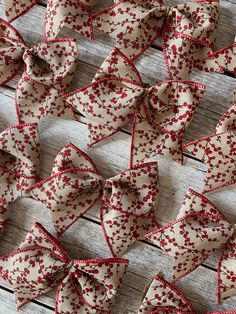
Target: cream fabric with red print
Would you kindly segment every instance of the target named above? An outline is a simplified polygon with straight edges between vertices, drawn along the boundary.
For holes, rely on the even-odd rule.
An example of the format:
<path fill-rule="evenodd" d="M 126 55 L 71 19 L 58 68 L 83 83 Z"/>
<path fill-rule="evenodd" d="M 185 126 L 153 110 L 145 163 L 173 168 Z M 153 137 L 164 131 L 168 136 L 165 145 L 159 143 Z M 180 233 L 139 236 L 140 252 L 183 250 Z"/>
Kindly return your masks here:
<path fill-rule="evenodd" d="M 75 221 L 86 213 L 99 197 L 101 197 L 101 202 L 100 215 L 104 233 L 110 250 L 114 256 L 121 256 L 127 249 L 132 244 L 139 239 L 145 239 L 146 234 L 157 227 L 155 216 L 155 209 L 159 194 L 159 180 L 157 163 L 147 163 L 124 171 L 118 175 L 110 179 L 105 180 L 99 173 L 96 167 L 90 158 L 84 153 L 73 145 L 68 143 L 58 155 L 55 160 L 52 171 L 51 176 L 30 188 L 27 193 L 44 204 L 50 210 L 52 219 L 54 226 L 60 237 Z"/>
<path fill-rule="evenodd" d="M 226 70 L 226 71 L 234 73 L 236 76 L 236 36 L 235 38 L 235 42 L 231 45 L 225 47 L 209 55 L 209 60 L 206 60 L 210 63 L 211 61 L 213 65 L 213 68 L 217 68 L 218 67 L 222 73 L 223 72 Z M 214 63 L 217 65 L 218 66 L 215 66 Z"/>
<path fill-rule="evenodd" d="M 70 313 L 91 314 L 110 314 L 110 309 L 121 286 L 128 266 L 128 260 L 119 258 L 98 259 L 84 260 L 71 260 L 59 242 L 38 223 L 36 223 L 29 232 L 25 240 L 20 246 L 18 250 L 0 258 L 0 275 L 4 279 L 11 285 L 15 293 L 17 308 L 18 310 L 27 303 L 43 295 L 56 288 L 57 292 L 55 306 L 55 313 L 60 314 Z"/>
<path fill-rule="evenodd" d="M 193 69 L 202 66 L 202 62 L 212 50 L 213 44 L 215 39 L 219 16 L 219 5 L 218 1 L 203 1 L 189 2 L 185 4 L 181 4 L 171 7 L 164 5 L 162 1 L 154 0 L 116 0 L 114 5 L 92 16 L 91 21 L 95 28 L 102 30 L 107 34 L 116 39 L 116 46 L 128 57 L 132 59 L 136 58 L 150 46 L 158 36 L 162 34 L 163 38 L 163 47 L 166 65 L 170 79 L 186 79 Z"/>
<path fill-rule="evenodd" d="M 3 0 L 5 9 L 5 14 L 9 22 L 12 22 L 19 17 L 28 11 L 31 7 L 35 5 L 39 0 Z"/>
<path fill-rule="evenodd" d="M 199 266 L 214 252 L 219 248 L 223 249 L 219 263 L 218 296 L 220 302 L 236 294 L 236 230 L 235 225 L 229 223 L 222 213 L 206 198 L 202 195 L 190 189 L 186 192 L 186 196 L 176 220 L 168 225 L 157 230 L 146 236 L 163 249 L 167 253 L 174 257 L 174 261 L 173 268 L 174 272 L 173 277 L 177 280 L 193 271 Z"/>
<path fill-rule="evenodd" d="M 2 232 L 8 216 L 9 206 L 18 196 L 25 196 L 25 190 L 35 184 L 39 179 L 39 164 L 40 146 L 37 128 L 37 126 L 33 124 L 27 124 L 23 125 L 18 125 L 9 127 L 0 134 L 0 233 Z"/>
<path fill-rule="evenodd" d="M 212 135 L 192 142 L 183 146 L 190 154 L 206 163 L 208 167 L 208 171 L 204 181 L 205 183 L 204 193 L 226 186 L 236 183 L 236 90 L 234 94 L 231 107 L 221 118 L 216 127 L 216 132 Z"/>
<path fill-rule="evenodd" d="M 158 275 L 153 279 L 153 280 L 145 296 L 138 312 L 138 314 L 197 314 L 193 307 L 191 303 L 187 300 L 183 293 L 172 284 L 168 282 Z M 206 314 L 211 314 L 209 313 L 216 314 L 216 313 L 223 314 L 235 314 L 236 310 L 228 310 L 221 312 L 203 312 Z"/>
<path fill-rule="evenodd" d="M 49 0 L 47 6 L 46 14 L 45 19 L 45 37 L 51 39 L 56 37 L 61 29 L 65 27 L 69 28 L 77 32 L 81 35 L 91 38 L 93 35 L 91 24 L 88 19 L 92 12 L 92 10 L 97 2 L 97 0 Z"/>
<path fill-rule="evenodd" d="M 75 40 L 66 38 L 42 42 L 31 47 L 28 47 L 19 33 L 8 23 L 0 18 L 0 40 L 1 44 L 0 65 L 0 84 L 5 84 L 17 74 L 21 65 L 24 65 L 24 71 L 18 83 L 16 90 L 16 105 L 19 123 L 36 123 L 39 119 L 48 114 L 63 116 L 67 116 L 73 118 L 72 110 L 65 103 L 61 97 L 61 92 L 68 88 L 75 72 L 77 57 L 77 48 Z"/>
<path fill-rule="evenodd" d="M 162 314 L 196 314 L 191 304 L 179 290 L 173 285 L 166 281 L 161 277 L 158 274 L 153 280 L 150 285 L 146 294 L 139 309 L 138 314 L 157 314 L 155 313 Z"/>
<path fill-rule="evenodd" d="M 163 155 L 173 159 L 178 162 L 182 162 L 183 155 L 182 150 L 182 140 L 185 132 L 194 115 L 204 91 L 205 86 L 193 82 L 185 81 L 168 81 L 160 83 L 152 87 L 146 87 L 133 63 L 124 56 L 118 49 L 114 49 L 102 65 L 92 83 L 65 96 L 65 98 L 72 107 L 80 112 L 87 118 L 89 131 L 90 146 L 110 136 L 120 130 L 133 118 L 133 123 L 131 153 L 131 164 L 134 165 L 141 163 L 158 155 Z"/>

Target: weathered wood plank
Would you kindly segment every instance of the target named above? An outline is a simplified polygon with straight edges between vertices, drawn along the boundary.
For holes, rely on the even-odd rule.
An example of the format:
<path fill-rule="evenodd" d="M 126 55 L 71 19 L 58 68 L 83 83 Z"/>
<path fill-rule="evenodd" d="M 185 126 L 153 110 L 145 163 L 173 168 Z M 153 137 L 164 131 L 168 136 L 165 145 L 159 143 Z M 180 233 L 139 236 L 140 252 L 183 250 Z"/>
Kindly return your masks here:
<path fill-rule="evenodd" d="M 7 291 L 0 287 L 0 313 L 3 314 L 11 314 L 16 313 L 15 306 L 14 298 L 13 294 Z M 43 304 L 37 304 L 33 302 L 32 302 L 26 307 L 22 308 L 21 313 L 30 314 L 34 313 L 41 314 L 52 314 L 53 312 L 54 311 L 44 307 Z"/>

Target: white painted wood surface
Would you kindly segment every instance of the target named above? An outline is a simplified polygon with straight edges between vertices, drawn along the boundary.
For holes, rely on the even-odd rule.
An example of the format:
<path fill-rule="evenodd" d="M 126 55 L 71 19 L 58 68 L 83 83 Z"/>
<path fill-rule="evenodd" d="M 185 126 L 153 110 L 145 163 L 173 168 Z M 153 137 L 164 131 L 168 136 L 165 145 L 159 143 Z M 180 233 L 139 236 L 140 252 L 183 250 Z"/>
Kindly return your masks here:
<path fill-rule="evenodd" d="M 86 144 L 87 136 L 86 120 L 78 115 L 79 122 L 45 118 L 40 124 L 40 136 L 42 144 L 41 176 L 45 177 L 49 175 L 54 158 L 64 145 L 71 142 L 90 155 L 103 175 L 107 177 L 113 176 L 129 166 L 130 126 L 126 127 L 123 131 L 97 145 L 92 149 L 88 149 Z M 164 275 L 166 279 L 171 280 L 172 259 L 148 241 L 139 241 L 123 256 L 130 259 L 129 270 L 117 301 L 112 310 L 112 314 L 132 314 L 137 312 L 147 285 L 158 272 Z M 160 171 L 160 199 L 156 212 L 158 222 L 163 225 L 173 220 L 176 216 L 185 193 L 188 187 L 201 191 L 206 168 L 204 164 L 186 156 L 184 167 L 164 158 L 158 158 Z M 186 141 L 210 134 L 214 129 L 218 119 L 229 107 L 236 79 L 228 75 L 195 73 L 190 78 L 207 85 L 207 90 L 195 117 L 186 135 Z M 232 298 L 217 306 L 217 264 L 219 251 L 195 271 L 176 284 L 192 303 L 198 314 L 207 311 L 218 311 L 226 309 L 236 309 L 236 298 Z M 110 257 L 99 221 L 99 204 L 97 203 L 87 215 L 72 226 L 61 239 L 72 258 Z M 27 232 L 36 220 L 41 223 L 50 231 L 55 234 L 47 209 L 36 201 L 29 199 L 18 199 L 11 207 L 10 217 L 0 242 L 0 255 L 15 249 L 24 238 Z M 91 81 L 97 69 L 101 64 L 111 49 L 113 42 L 101 33 L 96 33 L 95 41 L 89 41 L 68 30 L 63 30 L 59 35 L 78 38 L 79 62 L 72 89 L 85 85 Z M 145 82 L 154 84 L 167 79 L 159 39 L 155 44 L 138 59 L 136 64 Z M 43 21 L 46 0 L 41 2 L 28 13 L 13 23 L 30 45 L 43 40 Z M 221 18 L 216 46 L 217 49 L 233 42 L 236 32 L 236 0 L 221 1 Z M 14 90 L 17 78 L 5 86 L 0 88 L 0 131 L 12 124 L 17 122 L 14 104 Z M 236 223 L 236 200 L 235 185 L 207 195 L 224 213 L 232 222 Z M 29 314 L 53 313 L 54 305 L 54 292 L 27 305 L 21 312 Z M 0 314 L 7 313 L 16 313 L 14 301 L 14 297 L 8 284 L 0 279 Z M 4 17 L 3 0 L 0 1 L 0 17 Z M 168 4 L 185 2 L 181 0 L 170 0 Z M 113 2 L 110 0 L 101 1 L 101 6 Z"/>

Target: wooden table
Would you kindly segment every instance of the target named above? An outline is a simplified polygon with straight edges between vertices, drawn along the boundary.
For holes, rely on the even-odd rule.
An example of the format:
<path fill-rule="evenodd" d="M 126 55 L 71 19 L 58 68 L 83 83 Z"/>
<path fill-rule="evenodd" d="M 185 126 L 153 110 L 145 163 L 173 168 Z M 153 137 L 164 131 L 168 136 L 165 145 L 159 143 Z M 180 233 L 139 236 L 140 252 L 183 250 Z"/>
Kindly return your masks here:
<path fill-rule="evenodd" d="M 113 176 L 129 166 L 130 124 L 121 132 L 102 142 L 92 149 L 87 149 L 87 131 L 86 120 L 77 114 L 78 122 L 47 118 L 40 122 L 39 128 L 42 146 L 41 171 L 42 177 L 48 176 L 55 157 L 65 144 L 71 142 L 90 155 L 97 165 L 102 174 L 107 177 Z M 157 273 L 163 274 L 167 280 L 171 280 L 172 266 L 172 258 L 166 255 L 157 247 L 148 241 L 139 241 L 123 256 L 130 260 L 129 270 L 116 303 L 112 309 L 112 314 L 127 314 L 136 313 L 148 284 Z M 159 223 L 163 225 L 173 220 L 177 214 L 185 193 L 188 187 L 201 191 L 207 166 L 185 155 L 184 167 L 162 157 L 158 158 L 160 171 L 160 199 L 156 213 Z M 186 142 L 212 133 L 220 116 L 230 107 L 230 103 L 236 79 L 229 75 L 196 73 L 192 75 L 189 79 L 206 84 L 207 90 L 195 117 L 188 130 L 185 138 Z M 232 298 L 221 305 L 217 305 L 217 263 L 219 256 L 219 251 L 195 271 L 177 283 L 177 287 L 181 289 L 193 304 L 198 313 L 206 311 L 218 311 L 226 309 L 236 309 L 236 298 Z M 97 203 L 87 214 L 70 228 L 61 239 L 72 258 L 110 257 L 110 253 L 106 245 L 99 219 L 99 204 Z M 16 249 L 34 223 L 39 220 L 49 231 L 55 234 L 48 210 L 38 202 L 30 199 L 18 199 L 11 208 L 8 224 L 0 241 L 0 255 Z M 90 83 L 98 68 L 109 53 L 113 44 L 112 40 L 100 33 L 95 33 L 96 40 L 90 41 L 68 30 L 62 30 L 60 37 L 74 37 L 78 39 L 79 60 L 77 70 L 72 89 Z M 140 57 L 136 63 L 144 81 L 153 84 L 167 79 L 160 41 L 156 41 L 154 45 Z M 43 20 L 47 1 L 43 0 L 28 13 L 13 23 L 30 45 L 43 40 Z M 218 49 L 233 42 L 236 32 L 236 0 L 221 1 L 221 15 L 216 47 Z M 17 123 L 14 101 L 14 95 L 17 78 L 1 88 L 0 97 L 0 131 L 12 124 Z M 232 222 L 236 222 L 236 198 L 235 185 L 207 195 L 224 213 Z M 50 314 L 54 312 L 54 304 L 55 292 L 30 303 L 23 309 L 21 313 Z M 13 293 L 8 285 L 0 279 L 0 313 L 16 313 Z M 0 16 L 4 18 L 3 0 L 0 2 Z M 175 1 L 171 0 L 167 3 L 171 5 L 185 1 L 179 0 Z M 105 4 L 111 3 L 111 0 L 100 1 Z"/>

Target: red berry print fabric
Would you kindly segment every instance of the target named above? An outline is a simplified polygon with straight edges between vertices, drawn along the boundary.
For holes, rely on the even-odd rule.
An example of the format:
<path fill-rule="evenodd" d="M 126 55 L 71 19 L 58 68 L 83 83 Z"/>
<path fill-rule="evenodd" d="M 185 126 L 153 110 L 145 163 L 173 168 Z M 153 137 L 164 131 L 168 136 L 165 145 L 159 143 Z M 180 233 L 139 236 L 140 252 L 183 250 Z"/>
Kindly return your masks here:
<path fill-rule="evenodd" d="M 12 287 L 15 293 L 17 308 L 18 310 L 27 303 L 36 298 L 47 293 L 53 289 L 57 291 L 55 306 L 55 313 L 59 314 L 72 313 L 72 312 L 84 314 L 110 314 L 110 308 L 114 302 L 123 281 L 123 278 L 127 270 L 128 260 L 116 258 L 84 260 L 71 260 L 59 242 L 51 235 L 37 222 L 29 232 L 25 240 L 20 246 L 18 250 L 0 258 L 0 274 Z"/>

